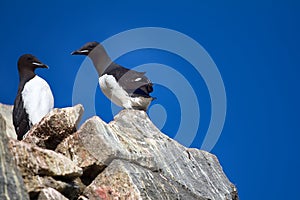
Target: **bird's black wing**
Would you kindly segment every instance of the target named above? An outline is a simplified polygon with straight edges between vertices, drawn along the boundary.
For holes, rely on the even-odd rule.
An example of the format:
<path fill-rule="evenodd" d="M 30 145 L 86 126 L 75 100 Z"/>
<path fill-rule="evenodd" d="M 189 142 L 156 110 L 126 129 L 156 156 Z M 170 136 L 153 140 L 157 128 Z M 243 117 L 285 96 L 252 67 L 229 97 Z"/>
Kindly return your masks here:
<path fill-rule="evenodd" d="M 30 128 L 29 119 L 23 104 L 23 102 L 21 94 L 18 94 L 16 98 L 14 103 L 13 114 L 13 125 L 14 125 L 18 140 L 22 140 L 23 137 Z"/>
<path fill-rule="evenodd" d="M 130 70 L 114 63 L 111 64 L 106 72 L 106 74 L 114 76 L 119 84 L 127 93 L 133 97 L 138 96 L 143 96 L 149 98 L 151 97 L 150 94 L 153 90 L 153 83 L 145 76 L 145 72 L 138 72 L 134 70 Z"/>

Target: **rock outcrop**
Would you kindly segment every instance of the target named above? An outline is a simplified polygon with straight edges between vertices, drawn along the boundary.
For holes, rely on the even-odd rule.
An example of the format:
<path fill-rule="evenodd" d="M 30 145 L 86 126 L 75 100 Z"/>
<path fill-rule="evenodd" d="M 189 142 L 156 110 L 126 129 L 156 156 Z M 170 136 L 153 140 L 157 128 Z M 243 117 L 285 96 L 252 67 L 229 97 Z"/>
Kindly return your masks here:
<path fill-rule="evenodd" d="M 80 104 L 73 107 L 64 108 L 60 109 L 55 108 L 38 123 L 32 127 L 26 135 L 24 141 L 26 142 L 35 144 L 40 147 L 49 149 L 54 150 L 59 143 L 65 138 L 75 132 L 80 120 L 83 113 L 83 108 Z"/>
<path fill-rule="evenodd" d="M 73 162 L 64 156 L 48 149 L 44 149 L 34 146 L 31 144 L 21 141 L 14 140 L 10 140 L 9 148 L 11 149 L 17 165 L 21 170 L 22 174 L 25 176 L 41 175 L 42 176 L 50 176 L 63 177 L 67 179 L 70 179 L 78 177 L 82 175 L 82 169 L 80 168 Z"/>
<path fill-rule="evenodd" d="M 144 111 L 132 110 L 123 110 L 108 124 L 96 116 L 89 119 L 77 130 L 77 126 L 83 110 L 81 105 L 69 108 L 56 109 L 43 118 L 40 123 L 34 126 L 23 141 L 10 139 L 9 145 L 15 161 L 22 175 L 24 182 L 24 187 L 29 194 L 31 199 L 131 199 L 195 199 L 206 200 L 210 199 L 221 200 L 238 200 L 237 189 L 227 178 L 222 169 L 216 156 L 202 150 L 186 148 L 162 133 L 153 124 Z"/>
<path fill-rule="evenodd" d="M 23 180 L 21 174 L 17 168 L 14 161 L 13 157 L 7 145 L 9 140 L 8 136 L 6 135 L 5 131 L 7 131 L 6 118 L 2 117 L 2 115 L 0 112 L 0 199 L 3 200 L 7 199 L 20 200 L 25 200 L 29 199 L 29 197 L 24 187 L 22 186 L 24 185 Z"/>
<path fill-rule="evenodd" d="M 6 123 L 5 122 L 5 126 L 3 130 L 6 135 L 11 138 L 17 139 L 17 138 L 13 124 L 12 116 L 13 106 L 9 105 L 1 104 L 0 102 L 0 114 L 1 114 L 3 119 Z"/>

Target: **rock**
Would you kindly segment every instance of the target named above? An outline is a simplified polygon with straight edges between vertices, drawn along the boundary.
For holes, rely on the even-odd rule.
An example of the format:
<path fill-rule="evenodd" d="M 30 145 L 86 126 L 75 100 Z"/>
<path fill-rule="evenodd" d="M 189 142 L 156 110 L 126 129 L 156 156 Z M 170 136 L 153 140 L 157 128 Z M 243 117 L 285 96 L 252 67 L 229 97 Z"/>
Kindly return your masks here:
<path fill-rule="evenodd" d="M 160 132 L 153 124 L 144 111 L 132 110 L 123 110 L 108 124 L 96 116 L 89 119 L 77 130 L 77 126 L 83 111 L 81 104 L 73 107 L 53 110 L 31 129 L 23 141 L 9 140 L 3 133 L 8 131 L 6 120 L 1 120 L 0 114 L 0 133 L 2 133 L 0 143 L 0 165 L 6 167 L 0 167 L 0 199 L 5 198 L 3 194 L 13 195 L 24 194 L 12 199 L 27 198 L 25 188 L 31 199 L 75 199 L 79 200 L 96 199 L 193 199 L 206 200 L 210 199 L 233 200 L 238 200 L 237 189 L 227 178 L 222 169 L 217 157 L 207 152 L 196 149 L 187 148 Z M 18 171 L 8 151 L 7 145 L 11 151 L 16 164 L 23 178 L 23 183 L 18 181 Z M 7 189 L 2 192 L 2 185 L 6 185 Z"/>
<path fill-rule="evenodd" d="M 113 158 L 119 156 L 118 153 L 122 151 L 122 149 L 118 149 L 119 144 L 110 134 L 114 134 L 110 129 L 105 122 L 103 122 L 100 118 L 95 116 L 85 122 L 77 132 L 71 136 L 67 138 L 57 147 L 56 151 L 68 157 L 80 167 L 84 169 L 84 173 L 82 177 L 82 181 L 87 185 L 111 162 Z"/>
<path fill-rule="evenodd" d="M 199 179 L 190 184 L 195 184 L 194 187 L 201 183 L 201 194 L 204 196 L 209 197 L 211 194 L 213 192 L 217 198 L 215 199 L 223 199 L 238 200 L 237 190 L 235 186 L 231 183 L 225 175 L 216 156 L 212 154 L 205 151 L 201 151 L 197 149 L 188 149 L 189 158 L 192 165 L 193 170 L 185 171 L 184 175 L 179 177 L 185 182 L 191 180 L 195 177 L 195 173 L 199 172 Z"/>
<path fill-rule="evenodd" d="M 21 172 L 23 177 L 38 175 L 43 176 L 63 177 L 71 180 L 82 175 L 82 169 L 78 167 L 70 160 L 64 156 L 53 151 L 45 149 L 40 148 L 28 143 L 11 139 L 9 143 L 10 149 L 14 155 L 15 161 Z"/>
<path fill-rule="evenodd" d="M 23 141 L 35 144 L 40 147 L 48 149 L 54 150 L 56 147 L 62 140 L 75 132 L 80 121 L 81 117 L 83 113 L 83 106 L 79 104 L 73 107 L 63 108 L 60 109 L 56 108 L 51 111 L 38 123 L 32 127 L 28 133 Z"/>
<path fill-rule="evenodd" d="M 54 178 L 47 176 L 30 175 L 26 175 L 24 178 L 24 182 L 28 193 L 29 194 L 31 199 L 34 199 L 38 196 L 42 189 L 48 188 L 50 187 L 56 189 L 56 190 L 61 192 L 65 190 L 67 188 L 71 186 L 67 184 L 68 183 L 62 181 L 56 180 Z"/>
<path fill-rule="evenodd" d="M 196 199 L 203 200 L 206 199 L 198 196 L 187 188 L 182 185 L 171 178 L 165 175 L 158 171 L 154 172 L 150 170 L 135 164 L 128 162 L 129 161 L 115 159 L 92 183 L 90 186 L 88 186 L 84 192 L 84 195 L 90 199 L 171 199 Z"/>
<path fill-rule="evenodd" d="M 95 173 L 91 177 L 88 170 L 90 167 L 98 170 L 100 174 L 97 177 L 83 193 L 87 196 L 100 196 L 111 198 L 116 197 L 127 198 L 128 195 L 134 199 L 144 198 L 159 199 L 178 197 L 197 199 L 234 199 L 234 192 L 236 189 L 230 182 L 225 175 L 216 157 L 209 153 L 195 149 L 189 149 L 184 147 L 160 132 L 153 124 L 144 111 L 130 110 L 122 110 L 114 119 L 111 123 L 107 124 L 98 117 L 93 117 L 85 122 L 79 130 L 74 135 L 70 136 L 66 139 L 57 147 L 56 151 L 65 155 L 71 159 L 79 166 L 83 167 L 87 185 L 94 179 Z M 127 185 L 119 180 L 123 178 L 130 180 Z M 126 194 L 126 190 L 132 191 L 132 194 Z M 120 175 L 112 174 L 120 171 Z M 141 172 L 141 177 L 135 174 Z M 112 178 L 108 181 L 109 173 Z"/>
<path fill-rule="evenodd" d="M 7 134 L 4 132 L 8 130 L 7 127 L 5 117 L 4 119 L 0 113 L 0 199 L 3 200 L 7 200 L 11 199 L 16 200 L 25 200 L 29 199 L 29 197 L 25 189 L 23 180 L 21 174 L 15 165 L 12 154 L 11 153 L 7 146 L 9 140 Z"/>
<path fill-rule="evenodd" d="M 42 189 L 50 187 L 55 189 L 70 199 L 76 199 L 83 190 L 82 183 L 75 178 L 82 176 L 82 169 L 80 168 L 69 159 L 62 155 L 51 150 L 44 149 L 23 141 L 19 141 L 11 139 L 9 142 L 9 147 L 12 153 L 16 163 L 22 174 L 22 175 L 26 189 L 31 199 L 36 198 Z"/>
<path fill-rule="evenodd" d="M 0 102 L 0 113 L 2 116 L 6 124 L 4 132 L 5 134 L 6 132 L 7 136 L 12 138 L 17 139 L 17 134 L 16 136 L 15 130 L 13 124 L 12 116 L 13 106 L 9 105 L 1 104 Z"/>
<path fill-rule="evenodd" d="M 169 177 L 198 196 L 207 199 L 232 199 L 231 194 L 233 190 L 232 185 L 224 174 L 216 157 L 207 152 L 195 149 L 190 149 L 186 148 L 162 133 L 155 127 L 144 111 L 133 111 L 122 110 L 109 125 L 114 129 L 121 141 L 125 141 L 123 147 L 125 147 L 127 151 L 131 152 L 131 156 L 129 158 L 130 162 L 137 163 L 142 166 L 154 166 L 153 168 L 159 170 L 164 175 Z M 152 155 L 152 159 L 148 158 Z"/>
<path fill-rule="evenodd" d="M 24 179 L 25 184 L 27 191 L 30 195 L 30 199 L 36 199 L 42 190 L 48 188 L 52 188 L 56 190 L 62 194 L 69 199 L 77 199 L 80 193 L 81 194 L 83 190 L 76 180 L 66 182 L 61 180 L 57 180 L 52 177 L 46 176 L 40 176 L 36 175 L 36 176 L 27 175 Z"/>
<path fill-rule="evenodd" d="M 69 200 L 65 197 L 60 193 L 56 190 L 52 188 L 46 188 L 42 189 L 38 197 L 38 200 Z"/>

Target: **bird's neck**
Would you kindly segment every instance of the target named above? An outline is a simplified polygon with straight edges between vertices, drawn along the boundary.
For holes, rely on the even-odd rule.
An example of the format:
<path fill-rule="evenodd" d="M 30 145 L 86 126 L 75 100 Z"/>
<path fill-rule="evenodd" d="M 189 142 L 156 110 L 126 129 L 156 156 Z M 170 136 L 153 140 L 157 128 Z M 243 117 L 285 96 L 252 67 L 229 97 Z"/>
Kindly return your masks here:
<path fill-rule="evenodd" d="M 21 70 L 23 71 L 19 71 L 19 78 L 20 82 L 26 82 L 31 79 L 35 77 L 37 75 L 33 72 L 35 71 L 27 70 Z"/>
<path fill-rule="evenodd" d="M 110 58 L 102 45 L 98 45 L 92 52 L 90 52 L 88 56 L 89 56 L 93 63 L 98 73 L 99 77 L 103 74 L 106 69 L 112 62 Z"/>
<path fill-rule="evenodd" d="M 33 71 L 23 70 L 21 71 L 19 71 L 19 86 L 18 90 L 19 92 L 22 91 L 25 84 L 27 82 L 36 76 L 36 75 Z"/>

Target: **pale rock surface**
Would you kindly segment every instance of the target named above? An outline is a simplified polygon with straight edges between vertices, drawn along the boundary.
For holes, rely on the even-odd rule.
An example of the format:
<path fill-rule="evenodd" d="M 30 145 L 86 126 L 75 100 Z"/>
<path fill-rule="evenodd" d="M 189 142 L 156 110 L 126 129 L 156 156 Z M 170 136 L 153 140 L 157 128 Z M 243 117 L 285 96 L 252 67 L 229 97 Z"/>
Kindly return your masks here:
<path fill-rule="evenodd" d="M 0 199 L 3 200 L 27 200 L 30 198 L 29 197 L 24 186 L 24 183 L 20 172 L 15 164 L 13 156 L 10 151 L 7 145 L 9 140 L 9 139 L 6 132 L 4 131 L 7 131 L 7 127 L 6 123 L 5 118 L 2 117 L 2 114 L 0 114 Z"/>
<path fill-rule="evenodd" d="M 80 120 L 83 110 L 81 104 L 70 108 L 55 109 L 42 119 L 37 125 L 33 126 L 26 138 L 22 142 L 11 139 L 9 143 L 3 136 L 1 140 L 2 144 L 8 144 L 13 154 L 14 159 L 22 175 L 24 183 L 19 183 L 20 193 L 26 189 L 31 199 L 70 199 L 74 200 L 101 199 L 173 199 L 226 200 L 238 200 L 237 189 L 228 179 L 224 173 L 217 157 L 207 152 L 196 149 L 187 148 L 162 133 L 154 125 L 144 111 L 132 110 L 123 110 L 108 124 L 96 116 L 89 119 L 77 130 L 77 126 Z M 0 131 L 7 132 L 6 123 L 0 123 Z M 0 184 L 3 179 L 4 172 L 0 168 Z M 8 119 L 1 121 L 11 123 Z"/>
<path fill-rule="evenodd" d="M 93 117 L 85 122 L 76 134 L 65 139 L 58 147 L 56 151 L 65 155 L 71 159 L 78 165 L 86 169 L 90 166 L 99 170 L 106 169 L 92 182 L 93 177 L 85 183 L 91 183 L 84 192 L 84 196 L 89 196 L 102 198 L 99 192 L 104 195 L 105 191 L 119 195 L 128 195 L 123 192 L 125 188 L 119 186 L 123 184 L 117 180 L 128 179 L 132 181 L 129 183 L 131 190 L 130 194 L 133 197 L 153 199 L 164 199 L 169 195 L 171 200 L 175 196 L 181 199 L 186 197 L 197 199 L 236 199 L 234 194 L 236 190 L 225 175 L 216 157 L 208 152 L 195 149 L 186 148 L 160 132 L 152 123 L 145 112 L 134 110 L 123 110 L 117 115 L 113 121 L 107 124 L 98 117 Z M 112 176 L 112 182 L 108 183 L 102 180 L 108 179 L 103 178 L 105 173 L 112 174 L 112 171 L 122 171 L 121 175 Z M 151 174 L 154 179 L 146 179 L 146 174 Z M 137 173 L 145 174 L 137 178 L 133 175 Z M 139 187 L 146 183 L 151 186 L 147 187 Z M 159 192 L 159 196 L 152 191 L 156 190 Z M 92 162 L 86 164 L 85 160 L 91 160 Z M 164 183 L 164 185 L 159 185 L 159 183 Z M 109 191 L 105 189 L 109 186 Z"/>
<path fill-rule="evenodd" d="M 85 189 L 84 194 L 88 199 L 130 199 L 167 199 L 171 200 L 176 199 L 187 199 L 191 200 L 193 199 L 202 200 L 206 199 L 198 196 L 182 185 L 175 180 L 165 175 L 158 171 L 153 171 L 127 161 L 115 159 L 89 186 Z"/>
<path fill-rule="evenodd" d="M 48 176 L 41 176 L 35 175 L 37 176 L 26 175 L 28 176 L 24 177 L 24 181 L 26 189 L 29 194 L 31 199 L 36 199 L 37 197 L 40 193 L 42 189 L 48 188 L 52 188 L 56 190 L 69 199 L 77 199 L 78 197 L 83 191 L 85 187 L 83 189 L 82 185 L 78 179 L 72 180 L 67 180 L 62 178 L 62 180 L 58 180 L 52 177 Z"/>
<path fill-rule="evenodd" d="M 72 197 L 76 197 L 78 193 L 81 193 L 80 186 L 73 180 L 82 175 L 82 169 L 79 167 L 69 159 L 64 156 L 53 151 L 41 148 L 29 143 L 24 142 L 11 139 L 9 142 L 9 147 L 13 155 L 15 162 L 19 169 L 22 175 L 24 181 L 24 185 L 27 191 L 31 198 L 35 198 L 40 192 L 44 188 L 50 187 L 55 189 L 64 194 L 66 194 Z"/>
<path fill-rule="evenodd" d="M 82 105 L 79 104 L 73 107 L 62 108 L 60 109 L 56 108 L 49 112 L 46 116 L 42 118 L 42 120 L 31 128 L 23 141 L 35 144 L 40 147 L 48 149 L 54 150 L 56 147 L 62 140 L 75 132 L 79 123 L 84 110 Z"/>
<path fill-rule="evenodd" d="M 61 176 L 65 177 L 67 179 L 73 179 L 82 175 L 82 169 L 76 165 L 70 160 L 64 156 L 53 151 L 41 148 L 31 144 L 21 141 L 11 139 L 9 143 L 9 147 L 15 159 L 17 165 L 21 171 L 23 175 L 23 177 L 29 175 L 33 175 L 52 176 L 56 177 Z"/>
<path fill-rule="evenodd" d="M 13 124 L 12 114 L 13 110 L 13 106 L 9 105 L 3 104 L 0 103 L 0 114 L 2 115 L 3 119 L 4 120 L 6 125 L 5 126 L 5 131 L 4 131 L 7 135 L 8 137 L 12 138 L 17 139 L 17 134 L 16 136 L 15 130 Z"/>
<path fill-rule="evenodd" d="M 56 190 L 52 188 L 48 187 L 50 188 L 46 188 L 42 189 L 38 197 L 38 200 L 68 200 L 68 199 Z"/>

